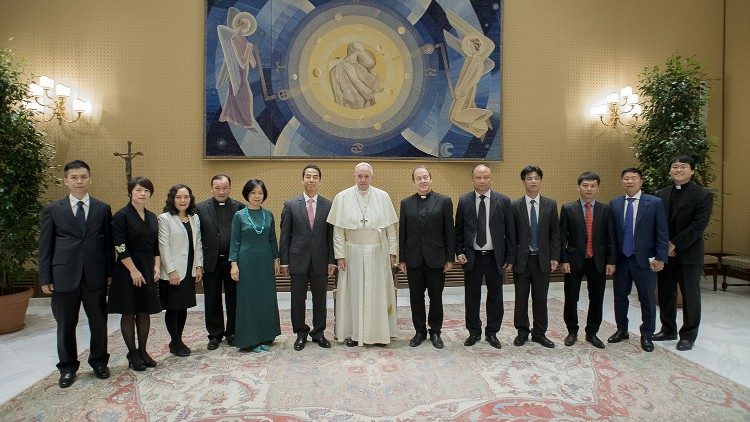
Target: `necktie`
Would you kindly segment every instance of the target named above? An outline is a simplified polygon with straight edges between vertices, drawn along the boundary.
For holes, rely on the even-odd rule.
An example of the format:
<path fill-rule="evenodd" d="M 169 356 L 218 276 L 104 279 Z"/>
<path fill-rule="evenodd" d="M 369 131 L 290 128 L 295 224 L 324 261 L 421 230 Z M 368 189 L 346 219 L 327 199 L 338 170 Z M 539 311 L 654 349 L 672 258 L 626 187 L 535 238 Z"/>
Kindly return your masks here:
<path fill-rule="evenodd" d="M 313 199 L 308 199 L 307 204 L 307 209 L 308 219 L 310 227 L 311 228 L 313 227 L 314 219 Z"/>
<path fill-rule="evenodd" d="M 625 198 L 628 200 L 623 225 L 623 239 L 622 248 L 623 254 L 627 257 L 631 257 L 634 253 L 634 237 L 633 233 L 634 223 L 634 213 L 633 202 L 636 198 Z"/>
<path fill-rule="evenodd" d="M 535 206 L 536 201 L 531 199 L 530 204 L 531 204 L 530 213 L 530 248 L 535 251 L 538 250 L 538 227 L 537 214 Z"/>
<path fill-rule="evenodd" d="M 585 218 L 587 239 L 586 250 L 586 257 L 589 258 L 593 256 L 593 224 L 592 205 L 590 202 L 586 202 L 584 206 L 585 208 Z"/>
<path fill-rule="evenodd" d="M 85 227 L 85 216 L 84 205 L 83 201 L 78 201 L 77 206 L 78 207 L 75 216 L 82 231 L 84 231 Z"/>
<path fill-rule="evenodd" d="M 484 201 L 486 197 L 483 195 L 479 195 L 480 201 L 478 212 L 477 223 L 477 228 L 476 241 L 477 245 L 481 248 L 487 243 L 486 230 L 486 222 L 487 218 L 486 205 Z"/>

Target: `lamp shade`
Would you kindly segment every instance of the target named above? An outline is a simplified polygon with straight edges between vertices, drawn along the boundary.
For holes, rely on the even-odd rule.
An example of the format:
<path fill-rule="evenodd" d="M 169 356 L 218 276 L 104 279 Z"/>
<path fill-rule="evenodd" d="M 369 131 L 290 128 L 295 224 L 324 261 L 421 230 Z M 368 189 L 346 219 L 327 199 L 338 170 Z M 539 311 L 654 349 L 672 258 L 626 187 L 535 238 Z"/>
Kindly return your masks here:
<path fill-rule="evenodd" d="M 50 89 L 54 87 L 54 80 L 44 75 L 42 75 L 41 77 L 40 75 L 39 85 L 43 88 Z"/>
<path fill-rule="evenodd" d="M 68 97 L 69 97 L 71 91 L 69 87 L 63 84 L 57 84 L 55 88 L 55 92 L 57 96 Z"/>

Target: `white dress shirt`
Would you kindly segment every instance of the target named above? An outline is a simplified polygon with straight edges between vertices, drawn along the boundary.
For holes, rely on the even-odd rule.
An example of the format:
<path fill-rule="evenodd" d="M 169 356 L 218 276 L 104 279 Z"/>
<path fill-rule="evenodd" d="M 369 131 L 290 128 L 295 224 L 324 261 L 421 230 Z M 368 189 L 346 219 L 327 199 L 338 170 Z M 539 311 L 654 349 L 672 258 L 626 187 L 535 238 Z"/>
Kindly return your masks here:
<path fill-rule="evenodd" d="M 484 222 L 486 230 L 486 244 L 480 248 L 476 241 L 476 233 L 474 238 L 473 247 L 476 250 L 492 250 L 493 246 L 489 223 L 491 215 L 490 214 L 490 194 L 491 190 L 489 190 L 483 195 L 485 196 L 484 200 L 486 212 L 486 221 Z M 478 217 L 479 206 L 480 202 L 480 193 L 475 191 L 475 209 L 477 217 Z M 482 224 L 478 220 L 477 224 Z"/>
<path fill-rule="evenodd" d="M 73 215 L 75 216 L 78 210 L 78 202 L 82 200 L 86 221 L 88 218 L 90 202 L 90 196 L 88 193 L 80 200 L 71 194 L 69 194 L 69 199 Z"/>

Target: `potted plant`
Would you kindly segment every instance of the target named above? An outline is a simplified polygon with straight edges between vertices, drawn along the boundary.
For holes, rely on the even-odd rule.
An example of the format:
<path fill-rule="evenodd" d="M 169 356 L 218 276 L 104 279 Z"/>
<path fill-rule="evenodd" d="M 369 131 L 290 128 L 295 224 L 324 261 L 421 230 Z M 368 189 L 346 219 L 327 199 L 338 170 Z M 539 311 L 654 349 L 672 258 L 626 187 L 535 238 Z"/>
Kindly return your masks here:
<path fill-rule="evenodd" d="M 644 178 L 643 191 L 652 194 L 660 188 L 670 185 L 669 166 L 672 158 L 679 154 L 689 155 L 695 160 L 696 170 L 693 179 L 703 186 L 708 186 L 714 179 L 715 175 L 711 158 L 714 141 L 708 138 L 706 113 L 708 105 L 710 82 L 700 63 L 693 58 L 673 54 L 667 61 L 665 66 L 646 67 L 641 74 L 640 91 L 645 98 L 642 115 L 645 122 L 636 129 L 635 151 Z"/>
<path fill-rule="evenodd" d="M 29 299 L 33 294 L 33 289 L 17 287 L 17 282 L 36 253 L 40 216 L 43 204 L 41 197 L 52 180 L 50 168 L 54 151 L 34 126 L 30 112 L 25 109 L 23 101 L 28 87 L 21 80 L 20 71 L 13 61 L 11 51 L 3 46 L 0 50 L 0 311 L 0 334 L 17 331 L 23 328 L 25 315 Z"/>

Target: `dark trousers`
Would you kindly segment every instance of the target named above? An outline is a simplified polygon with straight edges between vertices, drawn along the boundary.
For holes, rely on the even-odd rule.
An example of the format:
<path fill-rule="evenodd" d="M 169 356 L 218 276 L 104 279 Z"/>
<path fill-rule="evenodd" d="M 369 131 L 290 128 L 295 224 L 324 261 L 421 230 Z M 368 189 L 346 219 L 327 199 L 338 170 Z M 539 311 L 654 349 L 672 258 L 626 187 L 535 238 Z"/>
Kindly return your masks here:
<path fill-rule="evenodd" d="M 235 332 L 236 304 L 236 282 L 230 278 L 230 265 L 226 258 L 219 257 L 215 271 L 205 273 L 203 279 L 205 307 L 205 322 L 209 339 L 217 338 L 220 339 L 224 336 L 234 336 Z M 224 323 L 224 310 L 222 304 L 222 286 L 224 293 L 224 302 L 226 306 L 226 329 Z"/>
<path fill-rule="evenodd" d="M 309 333 L 313 339 L 323 337 L 326 326 L 326 316 L 327 310 L 326 306 L 327 278 L 327 274 L 316 274 L 311 263 L 308 267 L 308 272 L 303 274 L 290 274 L 291 288 L 291 318 L 293 330 L 296 334 Z M 306 302 L 308 284 L 312 294 L 313 326 L 312 330 L 305 322 Z"/>
<path fill-rule="evenodd" d="M 550 279 L 549 262 L 545 263 L 546 271 L 541 270 L 539 259 L 538 255 L 530 255 L 526 269 L 520 273 L 514 272 L 515 299 L 514 320 L 515 327 L 520 335 L 544 336 L 548 327 L 547 297 Z M 531 293 L 533 322 L 533 327 L 530 331 L 528 308 L 529 293 Z"/>
<path fill-rule="evenodd" d="M 565 295 L 564 310 L 563 317 L 569 333 L 577 333 L 579 329 L 578 322 L 578 318 L 577 305 L 580 293 L 581 281 L 584 275 L 586 276 L 589 302 L 587 320 L 585 330 L 587 334 L 594 335 L 598 332 L 602 319 L 602 312 L 604 295 L 606 283 L 606 278 L 605 274 L 598 271 L 593 258 L 587 258 L 581 271 L 572 271 L 564 275 L 564 291 Z"/>
<path fill-rule="evenodd" d="M 632 285 L 635 284 L 641 306 L 642 323 L 640 327 L 641 336 L 650 339 L 653 335 L 655 327 L 655 316 L 656 312 L 655 295 L 657 275 L 648 268 L 640 268 L 634 255 L 628 258 L 620 254 L 616 266 L 613 283 L 614 293 L 614 306 L 617 328 L 624 331 L 628 331 L 628 319 L 629 295 L 632 289 Z"/>
<path fill-rule="evenodd" d="M 480 317 L 481 291 L 482 280 L 484 279 L 487 287 L 487 298 L 486 302 L 487 324 L 485 328 L 485 336 L 495 335 L 500 329 L 503 317 L 503 297 L 501 276 L 497 268 L 495 256 L 491 251 L 488 255 L 476 254 L 472 269 L 465 272 L 465 311 L 466 327 L 471 335 L 479 336 L 482 332 L 482 322 Z"/>
<path fill-rule="evenodd" d="M 57 348 L 59 359 L 57 367 L 61 372 L 76 372 L 80 365 L 78 358 L 76 335 L 76 329 L 78 322 L 81 303 L 88 318 L 90 333 L 89 365 L 93 366 L 100 363 L 107 364 L 110 356 L 107 352 L 107 327 L 106 288 L 89 289 L 83 277 L 78 288 L 75 292 L 62 292 L 54 291 L 51 300 L 51 304 L 53 315 L 57 323 Z"/>
<path fill-rule="evenodd" d="M 683 324 L 679 331 L 679 338 L 694 342 L 697 337 L 701 315 L 701 300 L 699 284 L 702 273 L 702 265 L 677 263 L 672 265 L 667 264 L 662 272 L 658 272 L 658 301 L 660 309 L 660 316 L 663 332 L 671 334 L 677 333 L 676 316 L 677 288 L 678 284 L 683 298 Z"/>
<path fill-rule="evenodd" d="M 443 314 L 442 295 L 445 283 L 445 275 L 442 268 L 430 268 L 424 260 L 419 267 L 408 267 L 407 272 L 407 277 L 410 294 L 410 302 L 413 325 L 417 333 L 427 333 L 427 325 L 429 322 L 429 333 L 440 334 L 443 321 Z M 426 316 L 425 298 L 424 294 L 426 289 L 430 300 L 429 312 L 429 316 Z"/>

